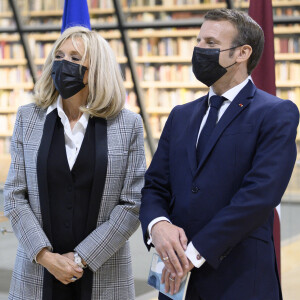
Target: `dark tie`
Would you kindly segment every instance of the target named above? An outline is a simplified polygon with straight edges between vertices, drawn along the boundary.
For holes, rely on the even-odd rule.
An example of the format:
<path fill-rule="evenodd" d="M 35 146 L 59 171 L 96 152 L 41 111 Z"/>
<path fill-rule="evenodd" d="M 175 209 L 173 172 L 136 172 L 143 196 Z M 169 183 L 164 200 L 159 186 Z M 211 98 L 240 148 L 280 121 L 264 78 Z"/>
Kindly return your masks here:
<path fill-rule="evenodd" d="M 217 122 L 218 112 L 222 104 L 225 100 L 228 100 L 224 97 L 218 96 L 219 95 L 215 95 L 210 98 L 210 109 L 207 120 L 203 127 L 199 137 L 196 154 L 197 154 L 197 164 L 199 164 L 205 148 L 210 137 L 215 127 Z"/>

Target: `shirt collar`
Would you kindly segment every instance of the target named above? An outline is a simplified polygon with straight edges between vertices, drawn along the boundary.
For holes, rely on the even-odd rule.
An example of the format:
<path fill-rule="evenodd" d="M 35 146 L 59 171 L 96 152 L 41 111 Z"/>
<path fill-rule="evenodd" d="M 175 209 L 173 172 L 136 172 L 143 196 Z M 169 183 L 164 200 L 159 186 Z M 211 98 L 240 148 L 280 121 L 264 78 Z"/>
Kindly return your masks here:
<path fill-rule="evenodd" d="M 46 114 L 47 115 L 50 113 L 55 109 L 57 109 L 58 115 L 61 119 L 62 124 L 65 126 L 66 122 L 67 124 L 68 119 L 63 109 L 62 100 L 61 96 L 59 95 L 56 101 L 51 104 L 48 108 Z M 76 124 L 79 123 L 85 130 L 87 127 L 89 118 L 89 114 L 86 112 L 84 112 Z"/>
<path fill-rule="evenodd" d="M 249 80 L 253 81 L 252 80 L 251 76 L 248 76 L 244 81 L 232 88 L 227 91 L 220 96 L 224 96 L 228 101 L 232 102 L 239 92 L 245 87 Z M 212 87 L 210 87 L 209 94 L 209 98 L 210 100 L 211 96 L 216 95 L 216 93 L 214 92 Z M 209 105 L 210 105 L 210 101 L 209 101 Z"/>

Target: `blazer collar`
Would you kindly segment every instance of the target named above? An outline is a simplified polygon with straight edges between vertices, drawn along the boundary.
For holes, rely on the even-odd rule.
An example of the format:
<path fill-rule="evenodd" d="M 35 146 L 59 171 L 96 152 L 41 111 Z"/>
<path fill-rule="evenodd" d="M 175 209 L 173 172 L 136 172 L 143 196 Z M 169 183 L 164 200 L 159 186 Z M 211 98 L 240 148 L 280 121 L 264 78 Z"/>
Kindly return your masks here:
<path fill-rule="evenodd" d="M 45 121 L 42 136 L 41 143 L 38 151 L 37 162 L 37 174 L 39 194 L 41 211 L 43 223 L 43 228 L 51 243 L 52 242 L 51 227 L 50 216 L 49 199 L 48 194 L 47 171 L 47 163 L 48 155 L 50 147 L 55 126 L 57 118 L 57 110 L 55 109 L 48 114 Z"/>
<path fill-rule="evenodd" d="M 94 179 L 91 194 L 90 204 L 89 208 L 88 221 L 86 225 L 86 236 L 90 233 L 96 228 L 97 224 L 98 217 L 100 209 L 100 206 L 105 184 L 107 171 L 108 155 L 107 130 L 107 120 L 105 119 L 94 117 L 95 123 L 95 162 Z"/>

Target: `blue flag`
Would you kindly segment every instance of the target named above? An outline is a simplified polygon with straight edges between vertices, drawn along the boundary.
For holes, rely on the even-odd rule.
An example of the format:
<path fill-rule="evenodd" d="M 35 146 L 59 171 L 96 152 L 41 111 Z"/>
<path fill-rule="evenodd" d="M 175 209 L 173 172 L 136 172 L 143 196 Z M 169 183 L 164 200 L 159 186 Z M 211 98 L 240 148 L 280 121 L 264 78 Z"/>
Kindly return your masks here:
<path fill-rule="evenodd" d="M 90 23 L 90 19 L 89 14 L 87 2 L 86 0 L 65 0 L 62 20 L 62 24 L 61 33 L 66 29 L 70 27 L 77 26 L 83 26 L 88 28 L 91 29 Z"/>

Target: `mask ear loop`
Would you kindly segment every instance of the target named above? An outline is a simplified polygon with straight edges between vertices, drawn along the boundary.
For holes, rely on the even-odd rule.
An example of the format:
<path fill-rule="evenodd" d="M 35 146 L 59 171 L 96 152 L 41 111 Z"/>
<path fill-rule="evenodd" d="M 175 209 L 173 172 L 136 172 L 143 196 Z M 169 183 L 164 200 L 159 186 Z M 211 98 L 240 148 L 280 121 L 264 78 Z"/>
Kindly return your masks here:
<path fill-rule="evenodd" d="M 219 51 L 222 52 L 230 50 L 243 46 L 244 45 L 239 45 L 237 46 L 226 49 L 222 50 Z"/>
<path fill-rule="evenodd" d="M 237 45 L 239 46 L 232 47 L 227 49 L 221 50 L 219 51 L 221 52 L 231 50 L 242 46 L 244 45 Z M 226 69 L 236 64 L 238 62 L 234 62 L 234 63 L 226 67 L 223 67 Z"/>

